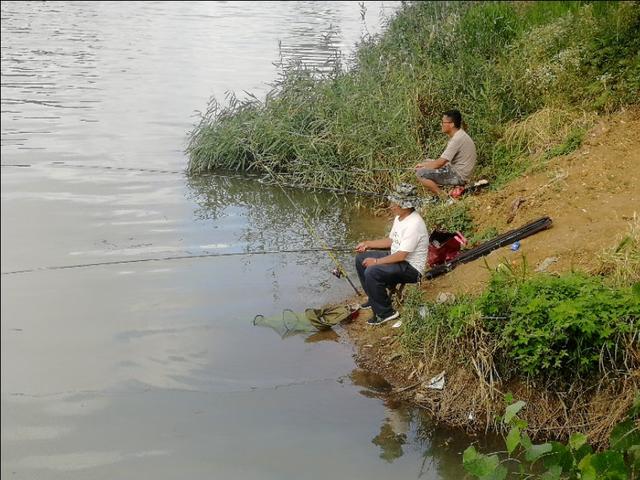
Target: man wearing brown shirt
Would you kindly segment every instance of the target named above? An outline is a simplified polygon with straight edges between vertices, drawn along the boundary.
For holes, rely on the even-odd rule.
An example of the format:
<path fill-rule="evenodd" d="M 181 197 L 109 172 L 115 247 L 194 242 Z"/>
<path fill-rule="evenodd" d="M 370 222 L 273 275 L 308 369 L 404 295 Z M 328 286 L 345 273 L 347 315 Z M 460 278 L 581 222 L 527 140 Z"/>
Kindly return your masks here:
<path fill-rule="evenodd" d="M 470 180 L 471 174 L 476 162 L 476 149 L 473 141 L 461 127 L 462 121 L 461 113 L 457 110 L 449 110 L 443 114 L 441 125 L 441 131 L 450 137 L 446 148 L 438 160 L 428 160 L 415 165 L 417 178 L 426 188 L 439 197 L 446 196 L 438 186 L 442 185 L 464 185 Z"/>

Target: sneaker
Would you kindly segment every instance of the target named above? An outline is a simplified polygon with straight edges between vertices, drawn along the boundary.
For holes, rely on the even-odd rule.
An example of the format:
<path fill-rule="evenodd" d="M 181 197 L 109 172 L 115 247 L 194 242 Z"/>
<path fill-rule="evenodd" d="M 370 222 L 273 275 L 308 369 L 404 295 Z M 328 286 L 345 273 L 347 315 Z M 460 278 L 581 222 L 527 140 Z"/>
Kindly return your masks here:
<path fill-rule="evenodd" d="M 369 310 L 372 308 L 370 302 L 368 301 L 361 304 L 356 304 L 350 305 L 350 309 L 355 311 L 364 310 Z"/>
<path fill-rule="evenodd" d="M 399 317 L 399 312 L 395 311 L 394 312 L 385 318 L 379 317 L 380 316 L 375 316 L 368 320 L 366 321 L 370 325 L 379 325 L 385 323 L 385 322 L 393 320 Z"/>

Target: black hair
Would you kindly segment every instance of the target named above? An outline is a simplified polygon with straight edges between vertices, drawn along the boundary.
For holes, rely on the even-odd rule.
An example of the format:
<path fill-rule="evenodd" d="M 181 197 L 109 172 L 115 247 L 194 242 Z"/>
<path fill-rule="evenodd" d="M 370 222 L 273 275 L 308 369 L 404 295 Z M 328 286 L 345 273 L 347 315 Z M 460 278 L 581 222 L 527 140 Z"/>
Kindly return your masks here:
<path fill-rule="evenodd" d="M 454 124 L 455 128 L 461 128 L 462 122 L 462 116 L 460 111 L 456 109 L 452 109 L 445 112 L 444 112 L 443 116 L 445 116 L 452 120 Z"/>

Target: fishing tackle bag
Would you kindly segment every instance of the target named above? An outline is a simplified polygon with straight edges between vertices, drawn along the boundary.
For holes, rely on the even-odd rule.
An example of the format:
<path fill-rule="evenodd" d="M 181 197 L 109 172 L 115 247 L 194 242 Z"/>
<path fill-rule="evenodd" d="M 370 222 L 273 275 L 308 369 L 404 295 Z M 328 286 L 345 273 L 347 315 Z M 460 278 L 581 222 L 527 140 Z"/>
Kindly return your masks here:
<path fill-rule="evenodd" d="M 428 261 L 429 266 L 432 267 L 448 262 L 456 258 L 460 251 L 461 247 L 467 243 L 466 238 L 459 232 L 452 233 L 444 231 L 437 230 L 432 232 L 429 238 Z"/>
<path fill-rule="evenodd" d="M 334 326 L 343 321 L 352 319 L 358 314 L 357 310 L 352 310 L 348 305 L 336 305 L 319 308 L 309 308 L 305 310 L 305 315 L 310 322 L 319 330 L 325 330 L 330 329 Z"/>

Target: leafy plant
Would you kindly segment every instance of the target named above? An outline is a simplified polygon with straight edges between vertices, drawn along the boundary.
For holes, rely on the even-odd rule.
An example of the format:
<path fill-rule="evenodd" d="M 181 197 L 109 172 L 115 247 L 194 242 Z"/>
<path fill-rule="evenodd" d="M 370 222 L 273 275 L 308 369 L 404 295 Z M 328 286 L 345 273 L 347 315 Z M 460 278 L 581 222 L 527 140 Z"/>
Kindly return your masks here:
<path fill-rule="evenodd" d="M 404 307 L 404 344 L 417 349 L 421 342 L 429 342 L 438 335 L 449 343 L 460 341 L 464 346 L 464 339 L 480 336 L 492 345 L 493 359 L 503 380 L 525 375 L 534 378 L 564 382 L 581 378 L 586 379 L 601 369 L 629 369 L 635 357 L 632 350 L 640 331 L 640 297 L 631 286 L 610 286 L 605 278 L 577 273 L 556 276 L 545 274 L 530 275 L 526 268 L 519 269 L 503 267 L 493 271 L 487 289 L 479 296 L 460 296 L 449 302 L 442 303 L 425 301 L 420 289 L 411 290 Z"/>
<path fill-rule="evenodd" d="M 513 399 L 508 394 L 506 412 L 500 421 L 509 430 L 504 438 L 506 449 L 505 453 L 484 454 L 477 451 L 474 446 L 468 447 L 463 454 L 463 464 L 466 471 L 475 477 L 484 480 L 503 480 L 511 473 L 511 478 L 520 478 L 546 480 L 572 479 L 589 480 L 624 480 L 636 477 L 640 472 L 640 430 L 637 424 L 638 415 L 640 411 L 640 397 L 636 398 L 634 405 L 625 420 L 614 428 L 610 436 L 609 448 L 597 453 L 587 442 L 587 436 L 578 432 L 572 434 L 566 444 L 553 441 L 540 444 L 533 444 L 526 432 L 528 424 L 517 415 L 526 406 L 524 401 L 512 403 Z"/>
<path fill-rule="evenodd" d="M 532 376 L 553 375 L 582 375 L 592 373 L 603 360 L 603 352 L 610 352 L 609 359 L 613 364 L 622 360 L 616 356 L 617 344 L 624 335 L 637 333 L 640 316 L 640 299 L 628 288 L 613 288 L 606 285 L 602 278 L 573 273 L 557 277 L 549 275 L 538 275 L 523 281 L 514 275 L 502 273 L 494 275 L 487 291 L 479 300 L 480 308 L 484 315 L 503 318 L 504 322 L 487 322 L 487 328 L 499 336 L 504 355 L 514 361 L 522 372 Z"/>

